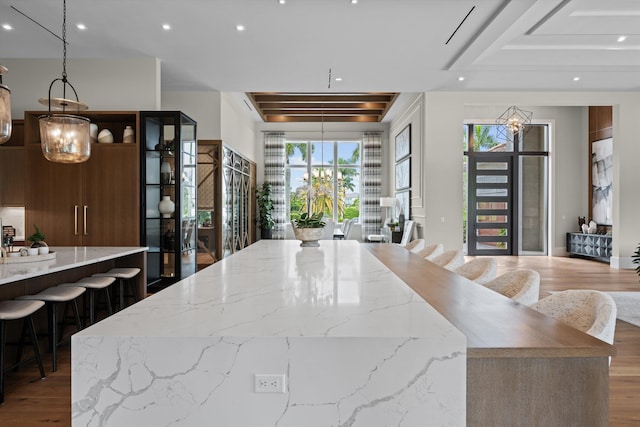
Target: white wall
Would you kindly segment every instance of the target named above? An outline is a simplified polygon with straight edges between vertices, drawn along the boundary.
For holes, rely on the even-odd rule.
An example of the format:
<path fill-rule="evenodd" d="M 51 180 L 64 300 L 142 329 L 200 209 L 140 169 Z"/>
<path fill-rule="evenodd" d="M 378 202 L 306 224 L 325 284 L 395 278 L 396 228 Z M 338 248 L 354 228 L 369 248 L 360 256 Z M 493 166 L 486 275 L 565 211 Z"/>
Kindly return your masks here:
<path fill-rule="evenodd" d="M 221 94 L 217 91 L 163 91 L 162 96 L 161 109 L 168 111 L 182 111 L 197 122 L 197 139 L 221 139 L 221 112 L 220 104 Z"/>
<path fill-rule="evenodd" d="M 631 266 L 629 258 L 640 240 L 640 223 L 636 218 L 640 208 L 640 200 L 633 188 L 640 180 L 640 169 L 636 166 L 640 155 L 640 144 L 636 143 L 636 124 L 640 117 L 640 93 L 606 92 L 568 92 L 564 93 L 526 92 L 432 92 L 424 94 L 423 130 L 423 193 L 425 208 L 425 235 L 429 240 L 442 242 L 447 247 L 462 247 L 462 162 L 461 143 L 463 136 L 462 124 L 469 114 L 484 118 L 498 115 L 509 105 L 529 106 L 534 112 L 534 119 L 546 119 L 555 121 L 554 132 L 555 144 L 552 148 L 552 201 L 553 251 L 563 250 L 565 232 L 576 230 L 577 215 L 586 215 L 588 207 L 588 123 L 585 105 L 614 105 L 614 214 L 612 266 Z M 394 122 L 393 129 L 399 128 L 402 124 Z"/>
<path fill-rule="evenodd" d="M 69 81 L 75 88 L 80 101 L 88 105 L 91 110 L 156 110 L 160 108 L 160 61 L 156 58 L 140 58 L 123 60 L 107 59 L 67 59 L 67 72 Z M 2 62 L 9 70 L 2 80 L 11 90 L 12 115 L 14 119 L 22 118 L 24 111 L 44 111 L 48 108 L 38 103 L 38 99 L 48 97 L 49 86 L 54 79 L 62 76 L 62 59 L 3 59 Z M 52 97 L 62 97 L 62 83 L 57 81 L 52 90 Z M 75 97 L 68 87 L 66 97 L 70 99 Z"/>
<path fill-rule="evenodd" d="M 258 163 L 258 159 L 262 156 L 261 146 L 255 143 L 257 137 L 256 124 L 249 111 L 237 94 L 224 92 L 221 95 L 221 137 L 223 144 L 228 146 L 248 159 Z M 258 174 L 258 182 L 260 177 Z"/>

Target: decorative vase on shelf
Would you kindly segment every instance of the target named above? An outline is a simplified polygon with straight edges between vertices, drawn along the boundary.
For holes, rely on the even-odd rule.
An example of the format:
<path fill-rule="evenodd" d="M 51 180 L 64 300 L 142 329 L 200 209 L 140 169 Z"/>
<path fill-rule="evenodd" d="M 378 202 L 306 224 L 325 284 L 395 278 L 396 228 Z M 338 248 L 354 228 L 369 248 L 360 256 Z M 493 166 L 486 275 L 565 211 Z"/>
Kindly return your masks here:
<path fill-rule="evenodd" d="M 161 213 L 163 218 L 170 218 L 172 213 L 175 211 L 175 206 L 174 202 L 170 199 L 170 196 L 162 196 L 162 200 L 159 202 L 158 207 L 159 212 Z"/>
<path fill-rule="evenodd" d="M 169 184 L 171 180 L 171 178 L 172 172 L 170 163 L 166 161 L 163 161 L 161 165 L 161 182 L 164 184 Z"/>
<path fill-rule="evenodd" d="M 123 143 L 134 143 L 135 141 L 135 136 L 134 131 L 131 126 L 126 126 L 123 133 Z"/>

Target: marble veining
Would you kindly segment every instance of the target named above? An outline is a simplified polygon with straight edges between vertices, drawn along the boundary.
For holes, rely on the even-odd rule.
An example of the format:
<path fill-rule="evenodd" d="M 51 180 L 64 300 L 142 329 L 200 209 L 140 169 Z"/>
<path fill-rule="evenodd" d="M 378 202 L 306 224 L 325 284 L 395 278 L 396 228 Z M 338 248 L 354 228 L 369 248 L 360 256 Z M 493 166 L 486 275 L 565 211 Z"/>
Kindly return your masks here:
<path fill-rule="evenodd" d="M 72 336 L 72 409 L 74 426 L 296 426 L 424 426 L 427 419 L 435 422 L 428 425 L 465 425 L 466 338 L 357 242 L 322 241 L 320 248 L 300 248 L 297 241 L 262 241 Z M 253 389 L 253 374 L 287 374 L 286 393 L 256 393 Z"/>

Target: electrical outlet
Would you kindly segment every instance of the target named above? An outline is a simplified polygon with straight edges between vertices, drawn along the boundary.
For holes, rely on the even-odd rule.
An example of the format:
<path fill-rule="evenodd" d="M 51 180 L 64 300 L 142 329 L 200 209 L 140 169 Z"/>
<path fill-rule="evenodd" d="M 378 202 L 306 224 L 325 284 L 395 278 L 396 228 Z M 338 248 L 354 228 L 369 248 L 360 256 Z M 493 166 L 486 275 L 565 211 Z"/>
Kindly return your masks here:
<path fill-rule="evenodd" d="M 254 374 L 254 391 L 258 393 L 286 393 L 286 374 Z"/>

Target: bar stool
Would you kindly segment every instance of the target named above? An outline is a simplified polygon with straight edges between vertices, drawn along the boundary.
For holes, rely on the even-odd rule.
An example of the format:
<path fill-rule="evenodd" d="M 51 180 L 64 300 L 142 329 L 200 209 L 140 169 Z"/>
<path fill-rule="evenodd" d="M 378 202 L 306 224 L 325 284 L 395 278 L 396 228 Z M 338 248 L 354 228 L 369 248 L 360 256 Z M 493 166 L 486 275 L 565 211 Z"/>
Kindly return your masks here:
<path fill-rule="evenodd" d="M 58 286 L 69 287 L 82 287 L 86 289 L 89 297 L 89 322 L 87 326 L 91 325 L 95 323 L 96 299 L 95 292 L 102 290 L 104 293 L 104 297 L 107 310 L 109 315 L 113 314 L 109 287 L 115 282 L 115 278 L 111 277 L 85 277 L 73 283 L 67 283 L 61 284 Z M 86 311 L 84 311 L 85 315 L 86 320 Z"/>
<path fill-rule="evenodd" d="M 140 272 L 140 268 L 128 267 L 121 267 L 119 268 L 113 268 L 106 272 L 93 274 L 92 277 L 112 277 L 119 280 L 119 305 L 118 310 L 122 310 L 124 307 L 124 299 L 125 297 L 124 288 L 127 283 L 131 289 L 131 294 L 126 296 L 132 296 L 135 303 L 139 300 L 134 279 Z"/>
<path fill-rule="evenodd" d="M 21 296 L 16 299 L 23 300 L 37 300 L 44 301 L 46 304 L 49 318 L 48 327 L 49 344 L 52 351 L 52 372 L 57 372 L 57 346 L 62 342 L 58 338 L 59 333 L 62 339 L 64 328 L 58 332 L 57 317 L 58 319 L 58 305 L 65 302 L 65 309 L 63 312 L 63 322 L 66 314 L 66 309 L 71 303 L 76 326 L 78 331 L 82 329 L 76 298 L 85 293 L 86 289 L 82 287 L 62 286 L 57 286 L 45 289 L 37 294 Z"/>
<path fill-rule="evenodd" d="M 46 304 L 42 301 L 29 301 L 7 300 L 5 301 L 0 301 L 0 403 L 4 403 L 4 373 L 6 338 L 6 321 L 24 319 L 22 339 L 24 339 L 25 330 L 29 330 L 33 349 L 40 373 L 41 379 L 45 378 L 44 369 L 38 347 L 37 337 L 32 315 Z M 16 363 L 11 369 L 18 367 L 25 362 L 20 361 L 23 341 L 21 339 L 20 346 L 20 350 L 18 351 Z"/>

